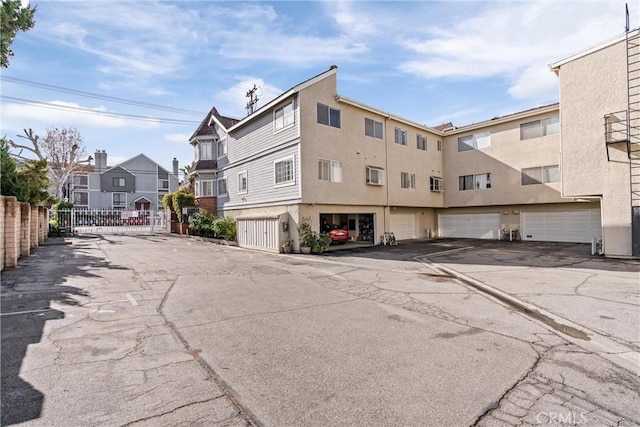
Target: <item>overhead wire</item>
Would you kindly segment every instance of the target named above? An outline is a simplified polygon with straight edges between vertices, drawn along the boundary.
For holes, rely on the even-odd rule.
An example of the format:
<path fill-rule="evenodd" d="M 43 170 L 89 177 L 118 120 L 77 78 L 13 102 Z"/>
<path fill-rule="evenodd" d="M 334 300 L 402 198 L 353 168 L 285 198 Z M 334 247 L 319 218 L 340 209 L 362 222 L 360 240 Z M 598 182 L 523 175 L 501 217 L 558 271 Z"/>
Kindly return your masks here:
<path fill-rule="evenodd" d="M 30 105 L 38 107 L 70 111 L 86 114 L 89 114 L 119 118 L 157 123 L 193 125 L 201 124 L 199 121 L 164 118 L 159 118 L 137 115 L 89 109 L 87 108 L 73 106 L 49 103 L 4 95 L 0 95 L 1 99 L 14 103 Z"/>
<path fill-rule="evenodd" d="M 89 98 L 105 100 L 117 103 L 170 112 L 181 114 L 198 116 L 201 117 L 207 113 L 205 112 L 166 106 L 122 98 L 64 87 L 24 79 L 1 75 L 0 79 L 6 81 L 22 85 L 40 88 L 58 92 L 72 94 Z"/>

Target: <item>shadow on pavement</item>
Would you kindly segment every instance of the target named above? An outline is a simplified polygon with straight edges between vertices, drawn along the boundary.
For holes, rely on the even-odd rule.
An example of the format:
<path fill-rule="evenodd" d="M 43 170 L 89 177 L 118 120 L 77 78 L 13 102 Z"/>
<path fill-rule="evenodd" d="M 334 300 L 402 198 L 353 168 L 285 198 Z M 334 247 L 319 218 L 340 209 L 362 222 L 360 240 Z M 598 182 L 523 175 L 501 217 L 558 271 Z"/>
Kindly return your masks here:
<path fill-rule="evenodd" d="M 591 245 L 583 243 L 564 243 L 520 241 L 511 242 L 507 241 L 494 241 L 470 239 L 435 239 L 416 241 L 400 241 L 397 246 L 344 247 L 339 250 L 328 252 L 323 256 L 336 257 L 359 257 L 373 259 L 414 262 L 416 257 L 426 257 L 437 261 L 441 257 L 446 257 L 447 263 L 462 264 L 491 265 L 504 265 L 528 267 L 543 267 L 552 268 L 579 265 L 579 268 L 631 272 L 637 272 L 640 267 L 639 261 L 614 259 L 591 255 Z M 473 251 L 465 249 L 471 247 Z"/>
<path fill-rule="evenodd" d="M 30 257 L 19 260 L 17 269 L 2 271 L 1 276 L 1 360 L 0 364 L 1 386 L 1 411 L 0 426 L 11 425 L 40 418 L 45 395 L 20 377 L 20 372 L 30 344 L 38 343 L 42 339 L 46 322 L 50 320 L 63 319 L 66 313 L 51 307 L 52 302 L 64 305 L 74 306 L 81 305 L 77 297 L 89 297 L 89 293 L 76 287 L 64 284 L 71 278 L 100 277 L 90 272 L 101 268 L 118 269 L 103 258 L 92 255 L 87 250 L 83 250 L 83 241 L 76 241 L 78 245 L 51 244 L 35 249 Z"/>

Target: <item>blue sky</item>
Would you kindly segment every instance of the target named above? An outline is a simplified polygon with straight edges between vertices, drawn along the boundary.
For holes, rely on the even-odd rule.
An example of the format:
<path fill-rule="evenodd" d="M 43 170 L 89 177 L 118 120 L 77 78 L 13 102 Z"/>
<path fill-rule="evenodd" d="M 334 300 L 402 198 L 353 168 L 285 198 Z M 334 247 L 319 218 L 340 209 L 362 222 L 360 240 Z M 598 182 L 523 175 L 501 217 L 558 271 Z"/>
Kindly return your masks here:
<path fill-rule="evenodd" d="M 337 64 L 339 94 L 432 127 L 449 120 L 459 126 L 558 101 L 557 78 L 547 65 L 625 32 L 624 0 L 596 1 L 467 1 L 455 2 L 339 1 L 225 2 L 211 1 L 32 1 L 37 7 L 35 28 L 16 37 L 9 68 L 2 71 L 1 133 L 15 141 L 25 127 L 43 135 L 48 127 L 76 127 L 83 136 L 88 153 L 106 149 L 110 166 L 143 152 L 168 169 L 174 156 L 183 167 L 194 159 L 188 139 L 214 104 L 222 115 L 239 118 L 245 117 L 246 92 L 257 84 L 260 106 L 297 84 Z M 167 112 L 47 88 L 43 85 L 170 107 Z M 181 124 L 164 123 L 104 115 L 111 113 L 194 122 Z M 639 3 L 630 1 L 631 28 L 638 27 Z M 77 113 L 76 107 L 93 110 L 98 114 Z M 195 115 L 181 114 L 178 109 L 199 112 Z M 66 111 L 49 105 L 72 107 Z"/>

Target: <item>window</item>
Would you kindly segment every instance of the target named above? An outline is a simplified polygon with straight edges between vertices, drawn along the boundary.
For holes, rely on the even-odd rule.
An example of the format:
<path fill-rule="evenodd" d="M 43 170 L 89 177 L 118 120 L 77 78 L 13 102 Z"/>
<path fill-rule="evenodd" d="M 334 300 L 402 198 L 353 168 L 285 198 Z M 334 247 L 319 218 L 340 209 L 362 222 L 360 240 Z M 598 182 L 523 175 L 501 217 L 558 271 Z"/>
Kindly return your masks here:
<path fill-rule="evenodd" d="M 441 140 L 437 140 L 437 151 L 442 151 L 442 142 Z"/>
<path fill-rule="evenodd" d="M 560 174 L 559 165 L 552 165 L 548 166 L 537 167 L 522 169 L 521 178 L 522 185 L 531 185 L 536 184 L 547 183 L 560 182 Z"/>
<path fill-rule="evenodd" d="M 444 190 L 444 181 L 442 178 L 438 177 L 430 176 L 430 191 L 439 192 L 445 191 Z"/>
<path fill-rule="evenodd" d="M 81 175 L 73 175 L 73 184 L 75 188 L 80 187 L 85 187 L 85 189 L 88 185 L 88 177 L 85 173 Z"/>
<path fill-rule="evenodd" d="M 319 103 L 317 105 L 317 121 L 318 123 L 331 126 L 331 127 L 340 128 L 340 110 L 332 108 L 326 105 Z"/>
<path fill-rule="evenodd" d="M 200 142 L 199 145 L 199 160 L 212 160 L 213 158 L 213 142 Z"/>
<path fill-rule="evenodd" d="M 520 139 L 523 140 L 545 136 L 559 133 L 559 116 L 555 116 L 546 119 L 538 120 L 521 124 L 520 127 Z"/>
<path fill-rule="evenodd" d="M 380 168 L 370 166 L 366 166 L 366 184 L 373 185 L 383 185 L 384 181 L 383 179 L 384 175 L 384 170 Z"/>
<path fill-rule="evenodd" d="M 238 174 L 238 194 L 246 194 L 248 191 L 248 173 L 247 171 L 243 171 L 239 173 Z"/>
<path fill-rule="evenodd" d="M 403 129 L 395 127 L 394 132 L 394 140 L 396 144 L 407 145 L 407 131 Z"/>
<path fill-rule="evenodd" d="M 365 135 L 380 139 L 383 139 L 383 126 L 382 122 L 379 122 L 369 118 L 365 118 Z"/>
<path fill-rule="evenodd" d="M 461 176 L 459 178 L 459 190 L 487 189 L 491 188 L 491 173 L 483 173 L 481 174 Z"/>
<path fill-rule="evenodd" d="M 274 130 L 277 131 L 285 128 L 290 126 L 294 124 L 294 116 L 293 101 L 274 111 Z"/>
<path fill-rule="evenodd" d="M 82 192 L 74 191 L 73 196 L 73 204 L 77 207 L 87 207 L 88 205 L 88 192 Z"/>
<path fill-rule="evenodd" d="M 227 146 L 226 139 L 222 139 L 224 140 L 219 140 L 217 143 L 217 157 L 219 158 L 223 157 L 227 155 Z"/>
<path fill-rule="evenodd" d="M 227 185 L 226 178 L 219 178 L 217 181 L 217 195 L 220 196 L 226 196 L 227 194 Z"/>
<path fill-rule="evenodd" d="M 116 209 L 124 209 L 126 206 L 126 193 L 113 193 L 112 199 L 113 201 L 113 208 Z"/>
<path fill-rule="evenodd" d="M 112 178 L 112 183 L 113 187 L 125 187 L 126 183 L 126 182 L 125 178 Z"/>
<path fill-rule="evenodd" d="M 295 183 L 294 174 L 294 161 L 292 157 L 290 158 L 281 160 L 274 163 L 275 183 L 277 185 L 290 185 Z"/>
<path fill-rule="evenodd" d="M 485 148 L 489 147 L 491 143 L 490 132 L 484 132 L 460 137 L 458 139 L 458 150 L 459 152 L 463 151 L 476 150 Z"/>
<path fill-rule="evenodd" d="M 196 181 L 195 185 L 195 189 L 196 197 L 210 197 L 215 195 L 214 189 L 214 185 L 215 181 L 209 180 L 203 180 L 201 181 Z"/>
<path fill-rule="evenodd" d="M 401 188 L 408 189 L 415 189 L 415 174 L 405 173 L 406 172 L 401 172 Z"/>
<path fill-rule="evenodd" d="M 342 182 L 342 162 L 338 161 L 322 160 L 318 160 L 318 179 L 322 181 L 326 181 L 339 183 Z"/>
<path fill-rule="evenodd" d="M 163 179 L 159 179 L 158 182 L 158 190 L 161 191 L 168 191 L 169 187 L 169 180 Z"/>
<path fill-rule="evenodd" d="M 422 150 L 427 150 L 427 141 L 425 136 L 418 134 L 417 133 L 416 139 L 417 145 L 417 149 Z"/>

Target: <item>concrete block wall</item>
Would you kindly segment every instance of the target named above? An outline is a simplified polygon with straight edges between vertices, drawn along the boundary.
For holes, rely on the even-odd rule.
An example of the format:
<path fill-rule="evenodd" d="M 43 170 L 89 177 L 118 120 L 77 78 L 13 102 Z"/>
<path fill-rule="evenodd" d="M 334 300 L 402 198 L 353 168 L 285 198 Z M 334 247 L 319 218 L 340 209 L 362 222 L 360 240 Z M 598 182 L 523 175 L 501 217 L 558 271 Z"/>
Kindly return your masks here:
<path fill-rule="evenodd" d="M 12 196 L 1 196 L 0 201 L 0 266 L 2 270 L 6 268 L 16 268 L 19 258 L 30 255 L 31 250 L 41 244 L 46 240 L 48 232 L 48 210 L 44 207 L 38 207 L 25 203 L 18 202 L 17 198 Z"/>
<path fill-rule="evenodd" d="M 30 255 L 31 245 L 31 206 L 29 203 L 19 202 L 20 210 L 20 233 L 19 256 L 22 257 L 26 257 Z"/>

